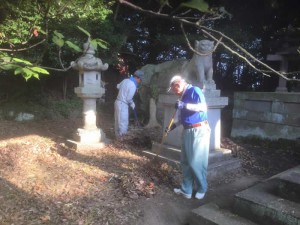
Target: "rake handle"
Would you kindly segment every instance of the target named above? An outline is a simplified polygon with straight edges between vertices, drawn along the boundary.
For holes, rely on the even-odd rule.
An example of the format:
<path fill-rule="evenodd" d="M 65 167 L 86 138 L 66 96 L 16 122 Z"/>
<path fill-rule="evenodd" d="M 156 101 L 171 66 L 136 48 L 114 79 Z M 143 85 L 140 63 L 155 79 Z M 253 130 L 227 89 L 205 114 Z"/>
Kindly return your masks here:
<path fill-rule="evenodd" d="M 136 122 L 138 128 L 140 128 L 140 126 L 137 115 L 135 108 L 133 109 Z"/>
<path fill-rule="evenodd" d="M 175 110 L 171 118 L 167 129 L 169 130 L 171 127 L 174 121 L 177 110 Z M 161 144 L 163 144 L 165 140 L 166 136 L 167 138 L 168 133 L 166 132 L 165 132 L 161 141 Z"/>

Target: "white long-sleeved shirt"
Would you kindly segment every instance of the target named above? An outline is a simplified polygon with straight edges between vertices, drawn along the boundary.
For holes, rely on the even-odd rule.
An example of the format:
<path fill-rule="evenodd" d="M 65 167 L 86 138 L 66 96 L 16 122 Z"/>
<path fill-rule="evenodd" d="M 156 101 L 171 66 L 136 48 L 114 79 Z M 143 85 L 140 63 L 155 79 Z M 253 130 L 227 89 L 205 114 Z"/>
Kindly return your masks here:
<path fill-rule="evenodd" d="M 132 80 L 128 79 L 124 79 L 122 82 L 117 85 L 117 87 L 119 90 L 117 98 L 117 100 L 121 101 L 125 103 L 130 104 L 133 102 L 133 97 L 136 91 L 136 86 L 134 82 Z"/>

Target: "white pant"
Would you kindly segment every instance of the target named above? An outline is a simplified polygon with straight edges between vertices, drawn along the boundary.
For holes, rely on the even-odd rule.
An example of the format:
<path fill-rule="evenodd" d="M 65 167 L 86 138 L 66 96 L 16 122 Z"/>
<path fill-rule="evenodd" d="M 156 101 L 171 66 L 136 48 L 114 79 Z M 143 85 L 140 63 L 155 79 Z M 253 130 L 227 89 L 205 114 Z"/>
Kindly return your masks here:
<path fill-rule="evenodd" d="M 127 133 L 128 129 L 129 119 L 129 109 L 128 104 L 118 100 L 116 100 L 114 104 L 114 109 L 115 127 L 115 136 L 118 137 L 123 135 Z"/>

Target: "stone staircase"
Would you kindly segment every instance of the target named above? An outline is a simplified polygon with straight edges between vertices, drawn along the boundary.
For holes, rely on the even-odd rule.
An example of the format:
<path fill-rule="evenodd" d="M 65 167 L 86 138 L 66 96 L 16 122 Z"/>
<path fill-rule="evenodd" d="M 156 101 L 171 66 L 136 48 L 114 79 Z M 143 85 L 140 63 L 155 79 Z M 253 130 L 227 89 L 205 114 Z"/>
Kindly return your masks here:
<path fill-rule="evenodd" d="M 189 225 L 255 225 L 300 225 L 300 165 L 270 178 L 234 195 L 232 203 L 229 205 L 225 205 L 214 203 L 209 203 L 192 210 Z"/>
<path fill-rule="evenodd" d="M 211 150 L 209 156 L 208 175 L 208 179 L 213 179 L 219 176 L 221 176 L 232 171 L 237 169 L 240 168 L 240 160 L 236 158 L 232 157 L 231 150 L 225 149 L 222 149 L 218 150 Z M 165 144 L 161 144 L 154 142 L 153 141 L 151 151 L 144 151 L 144 154 L 153 156 L 154 157 L 158 157 L 171 163 L 179 164 L 180 162 L 180 149 Z"/>

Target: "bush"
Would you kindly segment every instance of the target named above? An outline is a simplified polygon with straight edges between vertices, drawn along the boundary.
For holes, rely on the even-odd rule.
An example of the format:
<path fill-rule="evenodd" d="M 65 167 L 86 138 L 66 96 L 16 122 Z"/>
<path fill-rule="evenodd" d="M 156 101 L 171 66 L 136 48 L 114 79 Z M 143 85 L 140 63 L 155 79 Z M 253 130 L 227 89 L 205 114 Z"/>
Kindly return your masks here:
<path fill-rule="evenodd" d="M 59 100 L 50 102 L 51 111 L 55 112 L 61 115 L 65 118 L 73 118 L 77 117 L 81 114 L 83 105 L 82 102 L 82 100 L 78 98 L 74 99 L 68 100 Z"/>

